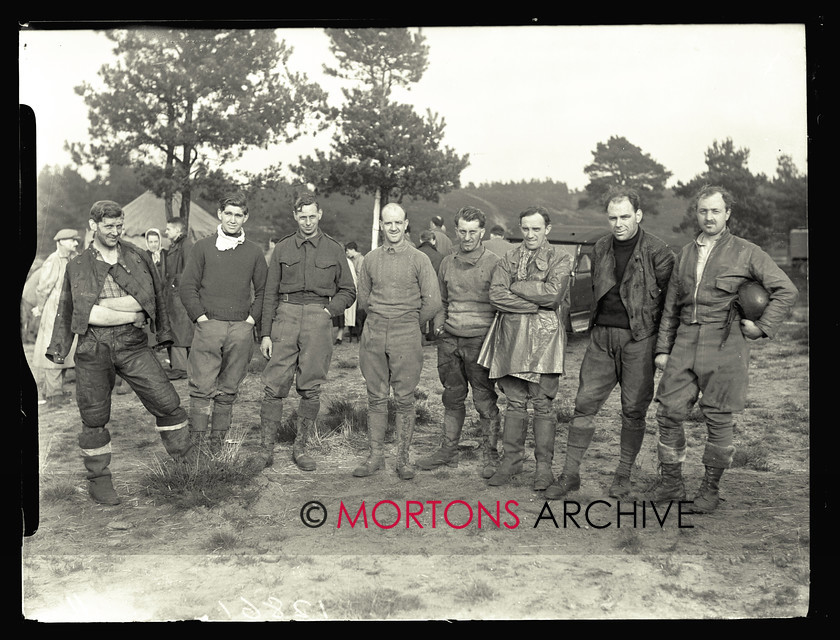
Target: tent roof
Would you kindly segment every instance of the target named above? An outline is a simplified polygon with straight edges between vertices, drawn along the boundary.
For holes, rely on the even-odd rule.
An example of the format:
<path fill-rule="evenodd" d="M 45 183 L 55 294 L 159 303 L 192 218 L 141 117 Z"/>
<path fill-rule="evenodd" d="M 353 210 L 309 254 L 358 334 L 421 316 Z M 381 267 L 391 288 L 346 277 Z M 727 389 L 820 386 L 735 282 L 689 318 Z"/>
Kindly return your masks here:
<path fill-rule="evenodd" d="M 133 241 L 141 247 L 146 247 L 142 240 L 146 231 L 150 228 L 157 228 L 162 234 L 166 226 L 166 218 L 164 200 L 148 191 L 123 207 L 125 217 L 123 234 L 129 241 Z M 189 226 L 188 236 L 194 241 L 215 233 L 219 222 L 216 216 L 208 212 L 196 203 L 191 202 L 188 226 Z M 173 198 L 173 211 L 178 211 L 182 195 L 176 193 Z"/>

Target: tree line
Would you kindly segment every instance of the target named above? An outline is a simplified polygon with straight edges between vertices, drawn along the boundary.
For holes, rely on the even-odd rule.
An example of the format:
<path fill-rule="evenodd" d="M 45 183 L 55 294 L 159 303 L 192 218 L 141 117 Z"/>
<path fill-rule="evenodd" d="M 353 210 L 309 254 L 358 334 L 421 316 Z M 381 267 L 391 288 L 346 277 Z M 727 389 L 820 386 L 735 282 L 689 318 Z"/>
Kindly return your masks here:
<path fill-rule="evenodd" d="M 379 206 L 409 197 L 437 203 L 439 196 L 461 187 L 460 177 L 470 160 L 444 144 L 445 120 L 437 113 L 416 114 L 412 106 L 395 101 L 393 89 L 418 83 L 428 67 L 428 47 L 421 31 L 397 28 L 326 29 L 335 65 L 324 65 L 325 74 L 348 81 L 341 107 L 328 106 L 324 89 L 288 67 L 292 49 L 271 30 L 190 30 L 152 28 L 108 30 L 115 61 L 100 68 L 101 90 L 85 83 L 76 88 L 89 110 L 89 143 L 67 142 L 74 165 L 94 168 L 98 177 L 86 182 L 73 167 L 47 167 L 38 178 L 39 238 L 56 228 L 83 224 L 92 198 L 127 202 L 148 189 L 165 200 L 168 214 L 188 218 L 193 199 L 212 211 L 219 196 L 233 188 L 240 189 L 285 213 L 299 190 L 313 188 L 324 195 L 339 194 L 352 200 L 372 198 L 372 247 L 376 242 Z M 807 180 L 787 155 L 779 156 L 776 176 L 753 175 L 747 167 L 749 149 L 737 149 L 730 138 L 714 142 L 705 154 L 707 170 L 686 183 L 678 182 L 672 193 L 688 199 L 704 182 L 722 184 L 735 194 L 738 212 L 732 219 L 733 231 L 760 243 L 775 239 L 807 221 Z M 642 194 L 646 213 L 654 216 L 672 172 L 621 136 L 597 143 L 591 163 L 583 169 L 590 180 L 578 206 L 594 209 L 612 184 L 636 187 Z M 230 174 L 227 167 L 250 149 L 291 141 L 330 127 L 333 133 L 330 147 L 287 168 L 277 164 L 257 173 Z M 694 219 L 688 210 L 680 228 L 693 229 Z M 181 194 L 180 210 L 172 211 L 174 194 Z"/>

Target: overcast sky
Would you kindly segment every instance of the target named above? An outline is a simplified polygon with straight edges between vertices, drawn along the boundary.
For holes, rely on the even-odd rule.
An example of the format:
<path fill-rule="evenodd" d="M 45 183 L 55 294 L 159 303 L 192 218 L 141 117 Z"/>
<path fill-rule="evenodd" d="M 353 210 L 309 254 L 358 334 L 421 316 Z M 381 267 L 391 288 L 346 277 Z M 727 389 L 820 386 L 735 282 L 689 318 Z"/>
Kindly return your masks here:
<path fill-rule="evenodd" d="M 731 137 L 737 147 L 750 149 L 749 170 L 774 176 L 779 154 L 790 154 L 800 171 L 807 171 L 807 121 L 805 27 L 797 24 L 777 25 L 725 25 L 458 27 L 422 28 L 430 49 L 430 65 L 422 80 L 395 98 L 415 105 L 418 114 L 430 109 L 446 119 L 445 145 L 470 156 L 470 166 L 462 173 L 462 183 L 550 178 L 581 189 L 589 182 L 584 172 L 598 143 L 621 135 L 674 174 L 668 186 L 691 179 L 705 170 L 704 153 L 715 141 Z M 34 107 L 37 123 L 37 166 L 70 163 L 63 142 L 87 140 L 87 109 L 72 89 L 83 82 L 96 84 L 99 67 L 113 62 L 112 42 L 94 30 L 24 31 L 19 32 L 20 102 Z M 333 61 L 328 50 L 328 38 L 320 28 L 278 29 L 279 36 L 295 48 L 289 66 L 324 84 L 337 106 L 341 98 L 337 83 L 321 74 L 321 64 Z M 279 161 L 289 165 L 318 148 L 329 150 L 329 137 L 309 137 L 300 142 L 248 154 L 248 167 L 254 171 Z"/>

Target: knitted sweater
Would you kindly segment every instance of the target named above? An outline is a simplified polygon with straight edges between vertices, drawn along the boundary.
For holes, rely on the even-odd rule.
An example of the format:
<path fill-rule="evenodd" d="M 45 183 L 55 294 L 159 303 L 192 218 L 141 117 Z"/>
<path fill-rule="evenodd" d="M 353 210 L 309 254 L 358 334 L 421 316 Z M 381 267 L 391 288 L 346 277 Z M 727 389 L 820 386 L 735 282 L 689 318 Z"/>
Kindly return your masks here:
<path fill-rule="evenodd" d="M 469 253 L 454 253 L 444 257 L 439 269 L 438 276 L 441 294 L 442 308 L 435 318 L 435 328 L 444 327 L 450 334 L 460 337 L 472 337 L 485 336 L 495 316 L 496 310 L 490 303 L 489 292 L 492 272 L 500 258 L 485 247 L 481 246 Z"/>
<path fill-rule="evenodd" d="M 258 327 L 261 317 L 267 270 L 264 254 L 260 247 L 247 239 L 235 248 L 221 251 L 215 247 L 216 234 L 195 242 L 181 277 L 180 296 L 190 318 L 194 322 L 204 313 L 211 319 L 230 321 L 242 321 L 251 315 Z"/>
<path fill-rule="evenodd" d="M 437 277 L 429 259 L 426 255 L 405 242 L 395 249 L 387 246 L 381 246 L 366 254 L 358 280 L 358 306 L 370 315 L 378 315 L 388 318 L 413 317 L 423 324 L 433 319 L 441 305 L 440 294 Z"/>

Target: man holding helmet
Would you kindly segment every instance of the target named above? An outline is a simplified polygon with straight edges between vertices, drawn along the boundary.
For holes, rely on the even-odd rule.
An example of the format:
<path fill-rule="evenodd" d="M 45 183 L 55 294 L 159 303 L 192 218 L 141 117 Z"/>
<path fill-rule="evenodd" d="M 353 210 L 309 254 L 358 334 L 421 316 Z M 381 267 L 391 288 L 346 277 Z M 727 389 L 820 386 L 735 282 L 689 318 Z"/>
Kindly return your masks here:
<path fill-rule="evenodd" d="M 746 339 L 772 338 L 796 301 L 798 291 L 789 278 L 760 247 L 730 233 L 727 225 L 735 199 L 725 188 L 706 185 L 694 197 L 697 222 L 702 231 L 695 240 L 684 246 L 678 255 L 670 279 L 657 340 L 655 365 L 664 371 L 656 395 L 659 431 L 658 454 L 663 472 L 650 501 L 685 500 L 686 493 L 681 471 L 686 452 L 684 421 L 702 392 L 699 404 L 705 419 L 708 436 L 702 460 L 705 467 L 705 477 L 692 505 L 695 513 L 713 512 L 719 504 L 719 483 L 724 470 L 731 465 L 735 450 L 733 445 L 734 425 L 732 413 L 743 411 L 747 394 L 749 352 Z M 742 316 L 738 306 L 739 289 L 751 280 L 760 283 L 768 293 L 769 303 L 759 318 L 752 320 Z"/>

